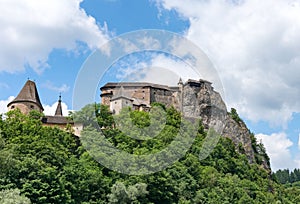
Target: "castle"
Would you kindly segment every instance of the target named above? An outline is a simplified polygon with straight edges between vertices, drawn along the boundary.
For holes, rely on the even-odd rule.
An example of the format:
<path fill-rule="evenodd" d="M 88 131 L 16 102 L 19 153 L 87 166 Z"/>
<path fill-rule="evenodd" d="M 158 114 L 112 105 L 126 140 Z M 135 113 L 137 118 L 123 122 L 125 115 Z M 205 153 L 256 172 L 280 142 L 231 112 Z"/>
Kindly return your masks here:
<path fill-rule="evenodd" d="M 44 109 L 41 102 L 37 89 L 35 82 L 30 80 L 27 80 L 27 81 L 15 99 L 9 103 L 8 102 L 7 108 L 8 106 L 8 111 L 16 109 L 18 109 L 24 114 L 28 114 L 30 111 L 35 110 L 41 113 L 43 113 Z M 69 120 L 67 117 L 63 116 L 62 111 L 61 100 L 61 96 L 59 96 L 59 98 L 55 113 L 53 116 L 47 115 L 42 117 L 41 120 L 44 126 L 49 126 L 54 127 L 54 126 L 64 130 L 69 124 L 72 127 L 73 131 L 76 136 L 80 136 L 80 133 L 82 129 L 83 128 L 81 124 L 74 123 L 74 122 Z"/>
<path fill-rule="evenodd" d="M 198 80 L 188 79 L 185 83 L 180 79 L 177 86 L 168 86 L 151 83 L 133 82 L 125 82 L 113 83 L 109 82 L 100 88 L 101 92 L 101 103 L 108 106 L 113 114 L 119 114 L 121 109 L 125 107 L 131 107 L 132 110 L 139 110 L 148 111 L 151 107 L 151 103 L 158 102 L 167 106 L 172 106 L 182 113 L 185 118 L 192 120 L 197 119 L 201 119 L 202 123 L 206 129 L 212 127 L 220 134 L 231 139 L 235 145 L 237 149 L 242 145 L 245 153 L 250 163 L 255 163 L 255 150 L 251 142 L 251 134 L 244 122 L 234 120 L 227 111 L 227 108 L 220 94 L 214 90 L 211 82 L 202 79 Z M 264 168 L 269 170 L 270 168 L 265 159 L 263 165 Z M 216 128 L 214 127 L 223 127 L 221 128 Z"/>
<path fill-rule="evenodd" d="M 200 79 L 199 81 L 190 79 L 184 84 L 181 78 L 180 78 L 177 86 L 169 86 L 156 84 L 152 83 L 138 82 L 130 82 L 108 83 L 100 88 L 101 92 L 101 103 L 110 107 L 111 112 L 114 114 L 119 114 L 120 110 L 125 107 L 130 107 L 134 110 L 139 110 L 148 111 L 151 107 L 151 103 L 156 102 L 162 103 L 167 106 L 171 106 L 175 107 L 179 111 L 184 112 L 184 106 L 183 102 L 184 88 L 185 86 L 198 87 L 206 87 L 206 89 L 213 89 L 210 82 Z"/>
<path fill-rule="evenodd" d="M 238 150 L 241 144 L 250 163 L 255 163 L 255 149 L 252 145 L 251 134 L 244 122 L 234 120 L 227 111 L 226 106 L 219 93 L 213 90 L 212 83 L 201 79 L 197 80 L 188 79 L 185 83 L 180 79 L 177 86 L 168 86 L 151 83 L 133 82 L 108 83 L 101 87 L 101 104 L 109 106 L 112 114 L 119 114 L 122 108 L 126 107 L 130 107 L 134 110 L 149 111 L 153 102 L 159 102 L 167 106 L 172 106 L 182 113 L 185 118 L 197 118 L 201 120 L 205 128 L 214 127 L 221 124 L 224 128 L 220 130 L 219 134 L 232 140 Z M 23 114 L 28 114 L 32 109 L 42 113 L 44 110 L 39 97 L 35 82 L 28 80 L 15 99 L 7 105 L 8 110 L 20 109 Z M 55 126 L 64 129 L 69 125 L 73 128 L 74 135 L 79 136 L 83 128 L 82 124 L 75 123 L 62 115 L 61 98 L 60 96 L 54 116 L 45 115 L 41 119 L 44 126 Z M 266 170 L 271 170 L 265 158 L 262 165 Z"/>

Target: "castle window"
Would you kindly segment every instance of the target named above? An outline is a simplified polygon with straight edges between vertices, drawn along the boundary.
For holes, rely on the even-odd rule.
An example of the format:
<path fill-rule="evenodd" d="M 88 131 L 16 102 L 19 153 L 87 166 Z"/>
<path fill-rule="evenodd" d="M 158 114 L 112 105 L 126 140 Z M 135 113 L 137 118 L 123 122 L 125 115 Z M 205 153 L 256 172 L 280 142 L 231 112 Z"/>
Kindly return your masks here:
<path fill-rule="evenodd" d="M 29 107 L 32 109 L 34 109 L 34 106 L 32 105 Z"/>
<path fill-rule="evenodd" d="M 12 107 L 11 105 L 11 109 L 14 109 L 15 108 L 14 104 Z"/>
<path fill-rule="evenodd" d="M 117 101 L 115 101 L 115 104 L 117 104 Z"/>

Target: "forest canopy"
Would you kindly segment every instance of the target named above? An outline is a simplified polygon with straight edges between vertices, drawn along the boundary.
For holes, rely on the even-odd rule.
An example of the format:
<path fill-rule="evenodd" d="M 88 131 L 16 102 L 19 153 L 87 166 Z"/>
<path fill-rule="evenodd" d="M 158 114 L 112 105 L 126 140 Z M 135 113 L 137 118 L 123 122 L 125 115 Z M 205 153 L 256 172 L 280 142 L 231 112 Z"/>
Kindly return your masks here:
<path fill-rule="evenodd" d="M 5 120 L 0 120 L 0 203 L 152 203 L 270 203 L 300 203 L 300 191 L 299 186 L 282 186 L 283 180 L 277 175 L 272 175 L 258 164 L 249 164 L 246 156 L 241 151 L 237 151 L 233 143 L 230 139 L 222 137 L 210 155 L 205 160 L 199 160 L 198 156 L 203 142 L 207 134 L 199 122 L 196 128 L 196 135 L 193 143 L 183 157 L 164 170 L 145 175 L 127 175 L 109 169 L 97 162 L 82 145 L 78 137 L 74 136 L 71 131 L 64 131 L 57 128 L 42 126 L 39 113 L 33 112 L 28 115 L 23 115 L 18 109 L 7 113 Z M 88 105 L 71 117 L 76 118 L 84 118 L 89 121 L 86 125 L 87 130 L 94 124 L 95 128 L 99 127 L 107 140 L 116 147 L 131 154 L 145 154 L 158 151 L 170 144 L 178 130 L 183 119 L 180 113 L 171 107 L 167 108 L 162 106 L 167 112 L 166 124 L 161 134 L 156 137 L 145 140 L 138 140 L 127 136 L 114 125 L 114 119 L 110 113 L 108 107 L 98 104 Z M 129 110 L 124 110 L 123 114 L 129 114 L 135 126 L 148 127 L 150 118 L 149 113 Z M 121 113 L 120 118 L 125 117 Z"/>

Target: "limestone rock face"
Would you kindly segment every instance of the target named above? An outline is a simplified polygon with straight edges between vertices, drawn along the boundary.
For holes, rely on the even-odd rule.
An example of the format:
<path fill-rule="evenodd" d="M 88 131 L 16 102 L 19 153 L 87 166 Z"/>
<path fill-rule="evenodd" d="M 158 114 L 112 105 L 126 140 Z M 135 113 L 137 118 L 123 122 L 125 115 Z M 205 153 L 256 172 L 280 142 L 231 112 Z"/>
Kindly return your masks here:
<path fill-rule="evenodd" d="M 237 122 L 228 115 L 227 119 L 226 120 L 226 125 L 223 131 L 222 135 L 231 139 L 237 147 L 241 144 L 245 151 L 245 155 L 246 154 L 249 161 L 251 163 L 255 162 L 254 151 L 252 146 L 250 132 L 246 126 L 243 122 Z"/>
<path fill-rule="evenodd" d="M 214 91 L 210 83 L 206 82 L 201 83 L 191 83 L 187 82 L 183 87 L 182 93 L 183 93 L 182 107 L 182 111 L 185 117 L 197 118 L 201 118 L 202 122 L 206 128 L 211 127 L 215 127 L 216 125 L 220 125 L 225 126 L 225 122 L 227 117 L 227 111 L 226 106 L 221 97 L 218 93 Z"/>
<path fill-rule="evenodd" d="M 201 118 L 203 124 L 206 129 L 212 127 L 219 133 L 223 136 L 231 139 L 235 145 L 237 150 L 242 147 L 250 163 L 255 163 L 255 152 L 258 152 L 252 145 L 251 134 L 247 127 L 243 121 L 235 121 L 227 111 L 226 106 L 219 93 L 215 91 L 209 82 L 203 81 L 189 81 L 182 86 L 181 104 L 182 112 L 185 117 L 190 118 Z M 263 167 L 268 170 L 271 168 L 264 161 Z"/>

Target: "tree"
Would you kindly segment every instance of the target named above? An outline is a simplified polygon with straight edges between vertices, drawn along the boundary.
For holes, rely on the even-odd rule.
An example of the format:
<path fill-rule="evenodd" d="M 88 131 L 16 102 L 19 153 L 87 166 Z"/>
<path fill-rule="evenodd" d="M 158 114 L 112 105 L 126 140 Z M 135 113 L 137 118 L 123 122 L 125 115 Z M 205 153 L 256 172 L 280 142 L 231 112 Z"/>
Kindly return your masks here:
<path fill-rule="evenodd" d="M 8 190 L 4 190 L 0 191 L 0 203 L 3 204 L 31 204 L 30 199 L 22 195 L 20 195 L 20 193 L 19 189 L 10 189 Z"/>
<path fill-rule="evenodd" d="M 112 186 L 111 190 L 111 194 L 108 194 L 109 202 L 110 203 L 124 204 L 129 203 L 136 203 L 136 201 L 141 201 L 140 203 L 144 203 L 143 201 L 147 201 L 142 199 L 148 194 L 147 188 L 147 184 L 143 183 L 137 183 L 133 185 L 131 185 L 127 187 L 121 182 L 117 182 Z"/>
<path fill-rule="evenodd" d="M 190 149 L 177 160 L 169 165 L 167 169 L 146 175 L 132 176 L 115 172 L 95 161 L 82 144 L 83 140 L 78 141 L 74 135 L 52 127 L 45 127 L 41 124 L 38 113 L 23 115 L 17 110 L 8 113 L 5 120 L 0 120 L 0 193 L 0 204 L 4 196 L 13 195 L 14 203 L 21 199 L 30 199 L 32 203 L 126 203 L 277 203 L 298 203 L 300 191 L 299 176 L 299 168 L 293 171 L 283 170 L 276 172 L 279 181 L 287 184 L 283 185 L 278 183 L 257 163 L 249 164 L 246 156 L 237 152 L 231 139 L 221 137 L 211 154 L 206 159 L 198 160 L 207 133 L 201 124 L 193 125 L 186 121 L 176 109 L 159 106 L 158 112 L 140 112 L 129 110 L 122 110 L 118 117 L 122 119 L 128 116 L 130 120 L 122 122 L 126 125 L 129 121 L 132 126 L 125 127 L 124 131 L 117 128 L 107 107 L 93 104 L 78 112 L 80 117 L 88 121 L 84 131 L 90 131 L 92 136 L 100 130 L 88 126 L 89 122 L 99 125 L 106 141 L 118 148 L 130 154 L 147 155 L 165 150 L 174 141 L 177 148 L 187 144 L 188 136 L 192 133 L 196 134 Z M 180 152 L 176 148 L 171 152 L 165 152 L 158 161 L 150 160 L 141 164 L 151 168 L 157 168 L 169 157 L 175 156 Z M 124 132 L 132 130 L 133 134 L 146 136 L 147 127 L 155 137 L 149 137 L 145 140 L 127 136 Z M 155 118 L 155 126 L 160 127 L 162 113 L 166 113 L 166 120 L 160 131 L 151 127 L 151 119 Z M 110 160 L 111 165 L 115 165 L 123 158 L 121 153 Z M 260 155 L 264 151 L 264 147 L 258 147 L 256 154 Z M 254 135 L 252 139 L 253 145 L 257 145 Z M 176 139 L 177 133 L 181 134 L 181 139 Z M 135 168 L 125 164 L 124 168 Z M 91 145 L 97 146 L 97 142 L 93 141 Z M 122 161 L 129 165 L 131 161 Z"/>

